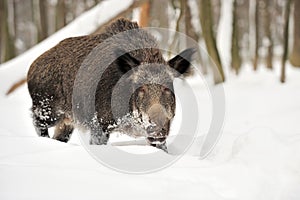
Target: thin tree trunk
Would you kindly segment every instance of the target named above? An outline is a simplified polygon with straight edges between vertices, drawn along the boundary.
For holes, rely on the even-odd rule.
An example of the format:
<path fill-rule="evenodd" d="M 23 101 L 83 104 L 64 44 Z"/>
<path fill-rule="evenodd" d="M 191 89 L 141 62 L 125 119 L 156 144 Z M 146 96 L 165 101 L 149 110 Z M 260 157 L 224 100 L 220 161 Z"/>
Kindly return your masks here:
<path fill-rule="evenodd" d="M 265 22 L 264 26 L 266 37 L 267 37 L 269 42 L 268 43 L 266 61 L 265 59 L 266 66 L 267 68 L 272 69 L 273 67 L 273 62 L 272 64 L 273 56 L 273 41 L 271 29 L 271 25 L 272 13 L 271 9 L 273 8 L 271 4 L 271 0 L 265 0 L 265 3 L 266 5 L 264 9 L 265 18 Z"/>
<path fill-rule="evenodd" d="M 260 28 L 259 19 L 259 1 L 261 0 L 256 0 L 255 11 L 255 52 L 253 64 L 253 68 L 256 72 L 258 66 L 259 54 L 258 49 L 259 51 L 259 26 Z"/>
<path fill-rule="evenodd" d="M 185 15 L 185 27 L 186 35 L 193 39 L 194 41 L 198 42 L 199 38 L 199 36 L 196 32 L 194 27 L 192 23 L 192 19 L 191 10 L 189 6 L 187 1 L 185 1 L 185 6 L 186 10 Z M 190 45 L 188 44 L 187 44 L 188 46 Z"/>
<path fill-rule="evenodd" d="M 291 64 L 295 66 L 300 67 L 300 23 L 299 25 L 300 19 L 300 0 L 295 0 L 294 3 L 294 38 L 293 47 L 291 52 L 290 57 L 289 59 Z"/>
<path fill-rule="evenodd" d="M 212 17 L 213 30 L 214 34 L 216 34 L 218 29 L 219 24 L 221 15 L 221 0 L 207 0 L 210 1 Z"/>
<path fill-rule="evenodd" d="M 17 29 L 18 23 L 17 17 L 18 19 L 17 14 L 17 1 L 15 0 L 12 1 L 13 11 L 13 23 L 14 35 L 14 39 L 15 41 L 18 37 L 18 33 Z"/>
<path fill-rule="evenodd" d="M 208 53 L 217 68 L 213 67 L 214 80 L 215 84 L 217 84 L 225 81 L 225 77 L 218 50 L 217 48 L 215 36 L 213 32 L 213 28 L 212 11 L 211 4 L 210 0 L 200 0 L 200 5 L 199 3 L 200 8 L 199 11 L 200 19 L 203 35 L 206 45 Z"/>
<path fill-rule="evenodd" d="M 237 75 L 238 74 L 241 66 L 241 58 L 239 53 L 240 49 L 239 44 L 239 35 L 238 26 L 237 19 L 238 21 L 237 8 L 237 0 L 234 0 L 233 3 L 233 16 L 232 21 L 233 19 L 232 28 L 232 36 L 231 53 L 231 66 Z"/>
<path fill-rule="evenodd" d="M 0 3 L 0 8 L 1 14 L 0 12 L 1 18 L 1 55 L 1 62 L 4 62 L 11 59 L 15 56 L 15 52 L 14 39 L 13 35 L 9 32 L 8 13 L 7 0 L 1 0 Z"/>
<path fill-rule="evenodd" d="M 185 31 L 187 36 L 190 37 L 193 41 L 193 42 L 189 39 L 187 39 L 186 44 L 187 42 L 187 47 L 189 47 L 194 46 L 194 45 L 199 43 L 199 38 L 200 38 L 199 34 L 197 34 L 194 26 L 192 23 L 192 15 L 190 6 L 188 3 L 188 1 L 184 1 L 186 5 L 185 6 L 186 9 L 185 14 Z M 203 74 L 207 74 L 207 69 L 205 64 L 204 66 L 204 63 L 201 57 L 201 53 L 200 51 L 196 52 L 198 53 L 197 60 L 196 60 L 199 64 L 201 66 L 202 72 Z"/>
<path fill-rule="evenodd" d="M 284 10 L 285 10 L 284 15 L 284 29 L 283 38 L 284 40 L 283 51 L 284 49 L 281 61 L 281 75 L 280 80 L 283 84 L 285 82 L 286 78 L 285 72 L 287 56 L 288 54 L 288 34 L 289 24 L 290 8 L 291 0 L 286 0 L 286 4 Z"/>
<path fill-rule="evenodd" d="M 40 25 L 40 30 L 38 32 L 38 41 L 41 41 L 48 37 L 48 8 L 48 4 L 46 0 L 40 0 L 39 3 L 39 9 Z"/>
<path fill-rule="evenodd" d="M 158 0 L 160 1 L 154 0 L 151 1 L 150 10 L 150 18 L 149 23 L 150 27 L 169 28 L 169 11 L 168 13 L 169 0 Z M 166 31 L 161 33 L 159 41 L 162 47 L 164 47 L 167 49 L 169 42 L 169 33 Z"/>
<path fill-rule="evenodd" d="M 3 27 L 3 19 L 4 15 L 3 17 L 4 10 L 3 5 L 3 1 L 0 1 L 0 64 L 2 61 L 2 57 L 4 48 L 3 41 L 3 31 L 2 33 Z"/>
<path fill-rule="evenodd" d="M 150 10 L 150 2 L 144 2 L 146 3 L 142 4 L 141 8 L 140 17 L 139 25 L 142 27 L 146 27 L 149 26 Z"/>
<path fill-rule="evenodd" d="M 57 2 L 56 9 L 56 30 L 58 30 L 62 28 L 66 25 L 66 9 L 65 0 L 60 0 Z"/>
<path fill-rule="evenodd" d="M 176 32 L 185 32 L 183 24 L 184 24 L 185 20 L 184 18 L 185 14 L 185 2 L 184 0 L 180 0 L 180 12 L 176 22 L 176 26 L 175 28 Z M 181 45 L 184 43 L 179 41 L 180 37 L 179 39 L 178 34 L 175 34 L 171 43 L 169 49 L 173 51 L 180 51 L 180 46 L 179 48 L 180 43 Z M 171 51 L 168 53 L 171 54 Z M 174 9 L 176 8 L 175 6 Z"/>

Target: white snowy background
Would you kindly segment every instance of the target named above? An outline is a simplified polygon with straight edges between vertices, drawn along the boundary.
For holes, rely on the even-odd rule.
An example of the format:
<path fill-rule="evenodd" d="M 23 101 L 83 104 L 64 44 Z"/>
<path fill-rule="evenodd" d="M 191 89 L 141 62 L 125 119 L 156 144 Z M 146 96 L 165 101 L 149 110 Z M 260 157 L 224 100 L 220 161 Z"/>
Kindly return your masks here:
<path fill-rule="evenodd" d="M 43 52 L 64 38 L 77 35 L 89 34 L 101 21 L 109 18 L 108 9 L 112 13 L 117 12 L 115 5 L 117 2 L 119 9 L 125 9 L 132 1 L 121 1 L 114 0 L 96 7 L 82 15 L 79 19 L 19 57 L 0 66 L 0 200 L 34 199 L 152 199 L 243 200 L 300 200 L 300 130 L 299 126 L 300 112 L 300 71 L 288 65 L 287 72 L 287 84 L 280 84 L 278 80 L 279 63 L 275 63 L 275 71 L 261 69 L 255 73 L 247 65 L 238 77 L 228 73 L 228 81 L 224 84 L 226 107 L 226 116 L 222 136 L 215 148 L 207 158 L 200 160 L 197 145 L 197 141 L 185 155 L 170 167 L 154 173 L 142 175 L 130 175 L 117 172 L 103 166 L 93 158 L 89 154 L 80 144 L 77 130 L 69 143 L 62 143 L 51 139 L 38 137 L 35 133 L 30 115 L 31 100 L 25 85 L 9 96 L 4 95 L 12 83 L 25 75 L 32 61 Z M 230 24 L 230 10 L 222 15 L 218 41 L 224 63 L 228 58 L 229 46 L 223 41 L 230 41 Z M 202 99 L 203 113 L 210 112 L 211 104 L 208 97 L 206 88 L 200 83 L 193 82 L 193 87 Z M 123 149 L 140 150 L 150 148 L 141 146 L 133 147 L 123 147 Z"/>

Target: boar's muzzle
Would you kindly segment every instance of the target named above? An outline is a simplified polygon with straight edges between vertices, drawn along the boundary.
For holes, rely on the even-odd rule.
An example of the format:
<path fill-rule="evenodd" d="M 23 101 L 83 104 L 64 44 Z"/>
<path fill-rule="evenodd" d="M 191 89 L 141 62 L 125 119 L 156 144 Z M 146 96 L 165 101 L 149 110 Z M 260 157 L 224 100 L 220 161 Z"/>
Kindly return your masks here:
<path fill-rule="evenodd" d="M 170 118 L 169 118 L 165 109 L 163 106 L 157 103 L 153 105 L 152 105 L 147 112 L 151 125 L 148 126 L 146 130 L 148 135 L 148 139 L 150 143 L 162 143 L 165 141 L 168 134 L 168 133 Z"/>

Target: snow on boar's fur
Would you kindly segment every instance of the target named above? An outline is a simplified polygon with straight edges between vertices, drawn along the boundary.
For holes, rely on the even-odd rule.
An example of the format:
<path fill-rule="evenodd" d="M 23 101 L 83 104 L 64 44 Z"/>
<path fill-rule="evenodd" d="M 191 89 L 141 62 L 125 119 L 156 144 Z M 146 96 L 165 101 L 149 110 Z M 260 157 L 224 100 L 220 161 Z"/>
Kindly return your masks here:
<path fill-rule="evenodd" d="M 32 112 L 34 125 L 39 136 L 48 137 L 48 128 L 55 126 L 55 132 L 53 138 L 64 142 L 68 141 L 75 126 L 85 127 L 91 132 L 90 143 L 98 145 L 106 144 L 110 133 L 114 130 L 122 130 L 127 134 L 135 136 L 145 136 L 149 144 L 166 151 L 166 139 L 169 133 L 170 122 L 174 116 L 176 103 L 173 88 L 173 79 L 187 73 L 190 67 L 190 60 L 195 50 L 194 48 L 187 49 L 170 60 L 165 61 L 155 39 L 147 31 L 140 29 L 136 23 L 123 19 L 119 19 L 106 27 L 101 34 L 67 38 L 41 55 L 32 64 L 27 75 L 29 93 L 32 99 Z M 85 69 L 77 87 L 75 82 L 81 67 Z M 108 40 L 128 31 L 136 31 L 116 40 Z M 74 106 L 74 93 L 75 89 L 79 100 Z M 86 59 L 96 48 L 96 55 L 90 59 Z M 110 63 L 105 63 L 107 58 L 114 60 Z M 96 84 L 95 91 L 91 90 L 91 85 Z M 116 87 L 117 85 L 127 86 L 125 87 Z M 106 42 L 100 49 L 98 47 Z M 122 79 L 123 83 L 118 84 Z M 98 70 L 102 71 L 100 75 Z M 91 70 L 90 74 L 86 73 Z"/>

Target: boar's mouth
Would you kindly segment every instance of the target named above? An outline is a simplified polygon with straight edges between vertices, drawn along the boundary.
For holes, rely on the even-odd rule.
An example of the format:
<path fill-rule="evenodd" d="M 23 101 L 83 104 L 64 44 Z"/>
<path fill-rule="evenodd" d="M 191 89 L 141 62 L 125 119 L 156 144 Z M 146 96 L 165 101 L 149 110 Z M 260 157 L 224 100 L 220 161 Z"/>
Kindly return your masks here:
<path fill-rule="evenodd" d="M 161 144 L 165 142 L 167 135 L 167 131 L 165 129 L 157 127 L 158 126 L 149 126 L 149 128 L 148 126 L 146 130 L 147 132 L 147 140 L 152 144 Z"/>

